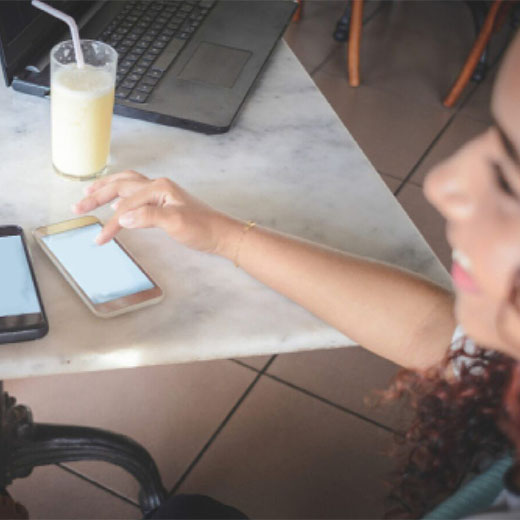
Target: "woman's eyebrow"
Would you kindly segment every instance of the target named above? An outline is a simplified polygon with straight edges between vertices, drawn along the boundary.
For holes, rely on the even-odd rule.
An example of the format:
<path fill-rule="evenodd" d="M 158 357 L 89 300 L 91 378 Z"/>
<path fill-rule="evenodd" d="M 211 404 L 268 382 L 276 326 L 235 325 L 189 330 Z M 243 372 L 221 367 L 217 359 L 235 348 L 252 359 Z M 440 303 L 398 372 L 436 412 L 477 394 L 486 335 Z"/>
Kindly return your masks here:
<path fill-rule="evenodd" d="M 493 121 L 494 125 L 498 132 L 500 139 L 505 150 L 507 154 L 513 162 L 520 166 L 520 154 L 517 150 L 512 142 L 502 128 L 495 119 Z"/>

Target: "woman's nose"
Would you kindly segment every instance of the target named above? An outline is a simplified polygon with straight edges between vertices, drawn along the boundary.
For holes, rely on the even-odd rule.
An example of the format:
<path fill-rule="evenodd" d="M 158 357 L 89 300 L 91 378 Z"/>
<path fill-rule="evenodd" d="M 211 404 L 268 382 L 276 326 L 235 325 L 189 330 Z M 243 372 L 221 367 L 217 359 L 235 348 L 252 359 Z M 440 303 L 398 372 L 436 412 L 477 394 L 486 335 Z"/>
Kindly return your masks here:
<path fill-rule="evenodd" d="M 473 214 L 475 204 L 468 178 L 463 174 L 457 172 L 457 168 L 452 167 L 447 163 L 443 163 L 432 170 L 426 178 L 424 185 L 424 192 L 426 197 L 439 212 L 448 220 L 458 220 L 470 218 Z"/>

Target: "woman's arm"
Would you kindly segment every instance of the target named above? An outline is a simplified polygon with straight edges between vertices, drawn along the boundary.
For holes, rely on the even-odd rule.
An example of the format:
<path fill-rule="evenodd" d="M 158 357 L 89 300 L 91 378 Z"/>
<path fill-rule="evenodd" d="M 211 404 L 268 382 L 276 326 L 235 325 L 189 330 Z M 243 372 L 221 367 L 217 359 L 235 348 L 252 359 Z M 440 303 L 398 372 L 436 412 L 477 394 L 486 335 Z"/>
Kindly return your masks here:
<path fill-rule="evenodd" d="M 401 365 L 413 368 L 425 368 L 441 360 L 446 351 L 455 327 L 452 293 L 410 272 L 378 262 L 339 251 L 259 227 L 247 229 L 243 222 L 224 218 L 219 235 L 223 238 L 216 252 L 232 261 L 238 261 L 241 268 L 260 281 L 304 307 L 366 348 Z"/>
<path fill-rule="evenodd" d="M 445 353 L 455 326 L 452 294 L 436 285 L 412 273 L 378 262 L 359 257 L 260 227 L 246 229 L 245 223 L 217 211 L 194 198 L 168 179 L 150 180 L 138 173 L 129 171 L 114 175 L 95 182 L 88 190 L 88 195 L 73 208 L 76 213 L 85 213 L 118 197 L 115 213 L 98 238 L 98 243 L 106 243 L 122 228 L 161 227 L 173 238 L 191 248 L 217 254 L 240 264 L 241 268 L 260 281 L 304 307 L 364 347 L 401 365 L 413 368 L 425 368 L 439 361 Z"/>

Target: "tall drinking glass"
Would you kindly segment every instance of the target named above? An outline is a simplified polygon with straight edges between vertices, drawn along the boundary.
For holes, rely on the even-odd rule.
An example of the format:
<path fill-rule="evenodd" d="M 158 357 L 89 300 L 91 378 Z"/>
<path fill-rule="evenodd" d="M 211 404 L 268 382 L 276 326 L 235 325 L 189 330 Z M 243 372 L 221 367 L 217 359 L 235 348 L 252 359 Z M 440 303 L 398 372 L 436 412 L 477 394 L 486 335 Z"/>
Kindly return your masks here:
<path fill-rule="evenodd" d="M 85 65 L 81 68 L 77 66 L 73 44 L 71 40 L 58 43 L 51 51 L 51 114 L 52 160 L 56 172 L 69 178 L 86 179 L 93 178 L 101 175 L 106 171 L 110 147 L 111 124 L 114 102 L 114 93 L 117 62 L 117 52 L 107 44 L 92 40 L 81 40 L 81 46 L 84 56 Z"/>

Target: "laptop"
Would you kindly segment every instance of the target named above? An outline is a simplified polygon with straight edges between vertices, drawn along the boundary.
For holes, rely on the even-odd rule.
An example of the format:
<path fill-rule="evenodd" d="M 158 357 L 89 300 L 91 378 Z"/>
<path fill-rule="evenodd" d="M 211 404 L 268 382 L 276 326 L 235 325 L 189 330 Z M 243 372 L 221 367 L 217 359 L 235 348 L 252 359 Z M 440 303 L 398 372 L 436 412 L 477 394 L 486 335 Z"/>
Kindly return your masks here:
<path fill-rule="evenodd" d="M 210 134 L 228 131 L 277 42 L 284 32 L 297 5 L 294 0 L 242 0 L 84 1 L 70 0 L 47 2 L 73 16 L 79 24 L 81 38 L 102 40 L 113 46 L 119 54 L 114 112 L 121 115 Z M 66 24 L 35 8 L 27 1 L 2 1 L 0 5 L 0 58 L 6 84 L 19 92 L 46 97 L 50 91 L 49 53 L 55 43 L 71 38 Z"/>

